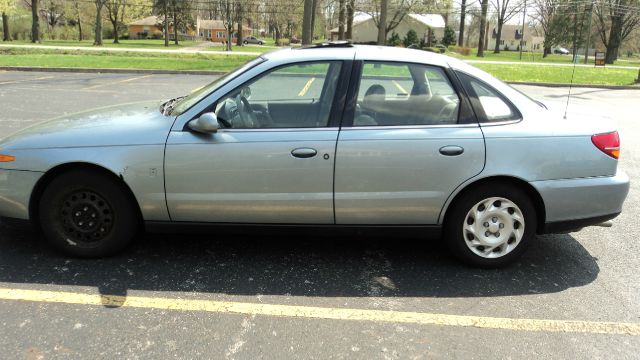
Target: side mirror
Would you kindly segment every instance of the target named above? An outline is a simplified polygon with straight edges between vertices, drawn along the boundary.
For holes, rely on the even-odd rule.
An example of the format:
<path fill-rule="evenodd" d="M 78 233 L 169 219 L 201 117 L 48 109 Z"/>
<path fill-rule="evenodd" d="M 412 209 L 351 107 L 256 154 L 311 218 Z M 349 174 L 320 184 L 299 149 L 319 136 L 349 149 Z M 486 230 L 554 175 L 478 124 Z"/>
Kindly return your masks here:
<path fill-rule="evenodd" d="M 188 124 L 188 127 L 192 130 L 196 132 L 203 133 L 214 133 L 218 131 L 219 125 L 216 114 L 212 112 L 202 114 L 199 118 L 191 120 Z"/>

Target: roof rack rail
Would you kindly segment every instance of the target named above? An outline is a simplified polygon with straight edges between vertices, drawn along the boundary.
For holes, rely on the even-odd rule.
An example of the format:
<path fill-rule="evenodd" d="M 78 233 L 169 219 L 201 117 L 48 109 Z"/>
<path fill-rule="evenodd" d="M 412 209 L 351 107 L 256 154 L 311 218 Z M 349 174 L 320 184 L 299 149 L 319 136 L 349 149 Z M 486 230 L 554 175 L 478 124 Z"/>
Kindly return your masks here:
<path fill-rule="evenodd" d="M 325 48 L 338 48 L 353 47 L 353 44 L 351 40 L 340 40 L 338 41 L 329 41 L 317 43 L 300 47 L 299 49 L 304 49 Z"/>

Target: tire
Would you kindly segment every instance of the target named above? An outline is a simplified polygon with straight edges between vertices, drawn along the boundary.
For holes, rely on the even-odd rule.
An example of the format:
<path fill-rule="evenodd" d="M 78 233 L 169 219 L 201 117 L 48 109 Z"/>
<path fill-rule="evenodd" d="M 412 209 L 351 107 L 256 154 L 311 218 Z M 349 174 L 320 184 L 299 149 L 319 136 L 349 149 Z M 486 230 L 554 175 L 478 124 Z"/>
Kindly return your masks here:
<path fill-rule="evenodd" d="M 261 41 L 257 43 L 259 44 L 257 45 L 263 45 L 263 42 Z"/>
<path fill-rule="evenodd" d="M 130 244 L 138 231 L 140 220 L 137 204 L 118 180 L 95 171 L 74 170 L 58 175 L 45 189 L 39 203 L 39 219 L 42 231 L 47 241 L 55 248 L 65 254 L 78 257 L 91 258 L 113 255 Z"/>
<path fill-rule="evenodd" d="M 535 237 L 537 220 L 536 210 L 529 196 L 523 191 L 510 183 L 498 182 L 492 182 L 479 185 L 464 192 L 455 202 L 445 221 L 445 233 L 447 244 L 453 255 L 468 265 L 485 268 L 495 268 L 507 266 L 520 257 Z"/>
<path fill-rule="evenodd" d="M 248 41 L 244 41 L 243 44 L 246 45 L 248 44 Z"/>

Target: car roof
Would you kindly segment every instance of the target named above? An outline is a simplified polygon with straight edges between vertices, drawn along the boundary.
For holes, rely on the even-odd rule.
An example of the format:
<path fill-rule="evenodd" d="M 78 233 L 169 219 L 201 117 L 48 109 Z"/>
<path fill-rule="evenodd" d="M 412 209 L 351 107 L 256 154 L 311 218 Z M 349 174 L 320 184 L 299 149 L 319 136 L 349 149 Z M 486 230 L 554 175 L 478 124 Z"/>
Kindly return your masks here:
<path fill-rule="evenodd" d="M 370 45 L 339 45 L 333 46 L 330 45 L 326 46 L 315 46 L 299 48 L 288 48 L 267 53 L 262 56 L 268 60 L 285 63 L 293 60 L 298 61 L 329 60 L 347 60 L 354 59 L 359 60 L 382 61 L 396 61 L 429 64 L 439 66 L 448 67 L 448 61 L 449 57 L 431 52 L 421 50 Z"/>

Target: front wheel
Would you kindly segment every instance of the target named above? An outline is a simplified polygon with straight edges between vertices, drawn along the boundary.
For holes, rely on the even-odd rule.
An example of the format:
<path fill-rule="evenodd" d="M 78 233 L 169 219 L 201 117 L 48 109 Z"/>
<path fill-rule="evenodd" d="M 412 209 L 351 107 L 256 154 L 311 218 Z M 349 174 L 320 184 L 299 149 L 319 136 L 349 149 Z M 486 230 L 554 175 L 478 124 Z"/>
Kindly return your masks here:
<path fill-rule="evenodd" d="M 453 206 L 445 225 L 445 234 L 449 247 L 454 255 L 466 263 L 475 266 L 490 268 L 506 266 L 515 261 L 524 251 L 535 236 L 536 224 L 536 213 L 531 201 L 526 193 L 513 185 L 505 183 L 486 183 L 463 193 Z"/>
<path fill-rule="evenodd" d="M 40 223 L 43 233 L 50 244 L 65 254 L 81 257 L 99 257 L 111 255 L 126 247 L 133 239 L 137 232 L 139 221 L 139 214 L 135 202 L 116 179 L 93 171 L 85 171 L 75 170 L 63 174 L 55 178 L 46 188 L 41 198 L 39 212 Z"/>

